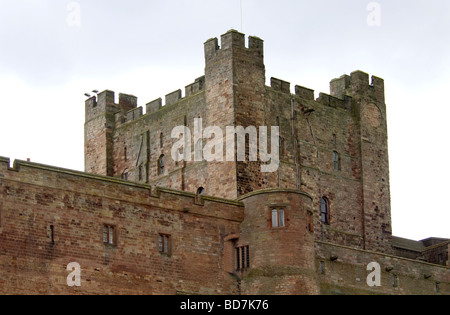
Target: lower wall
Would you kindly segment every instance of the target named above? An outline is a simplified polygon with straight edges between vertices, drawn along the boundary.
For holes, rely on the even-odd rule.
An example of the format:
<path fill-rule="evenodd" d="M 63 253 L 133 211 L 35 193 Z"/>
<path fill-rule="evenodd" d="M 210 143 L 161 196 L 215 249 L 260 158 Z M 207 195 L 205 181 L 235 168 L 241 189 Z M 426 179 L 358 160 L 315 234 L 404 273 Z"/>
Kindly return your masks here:
<path fill-rule="evenodd" d="M 316 265 L 320 287 L 320 293 L 324 295 L 353 295 L 361 294 L 366 295 L 370 294 L 383 295 L 434 295 L 439 294 L 446 295 L 450 294 L 450 273 L 448 267 L 435 265 L 424 262 L 407 259 L 368 251 L 358 250 L 333 244 L 321 242 L 316 242 Z M 369 287 L 367 279 L 375 281 L 374 274 L 375 269 L 367 267 L 372 263 L 377 263 L 380 267 L 380 286 Z"/>
<path fill-rule="evenodd" d="M 229 235 L 236 233 L 243 218 L 243 205 L 239 203 L 205 196 L 200 203 L 193 194 L 167 189 L 152 190 L 149 186 L 24 162 L 16 162 L 13 169 L 9 168 L 9 161 L 0 161 L 0 294 L 187 294 L 236 294 L 238 290 L 236 279 L 224 271 L 223 258 L 223 239 Z M 81 268 L 81 287 L 69 287 L 66 280 L 72 270 L 67 271 L 67 266 L 75 261 Z M 105 224 L 115 227 L 116 245 L 105 244 L 103 230 Z M 170 235 L 168 254 L 160 252 L 159 234 Z"/>
<path fill-rule="evenodd" d="M 9 168 L 9 160 L 0 157 L 0 294 L 163 294 L 167 295 L 184 294 L 232 295 L 253 292 L 260 294 L 430 294 L 450 294 L 450 275 L 448 267 L 317 241 L 307 231 L 305 211 L 309 208 L 300 195 L 283 192 L 255 195 L 254 203 L 227 200 L 205 196 L 198 200 L 194 194 L 166 189 L 153 190 L 148 186 L 25 162 L 16 161 L 14 168 Z M 250 245 L 251 267 L 242 282 L 230 274 L 224 261 L 226 239 L 240 234 L 244 245 Z M 266 216 L 260 217 L 261 201 L 267 206 L 284 204 L 288 220 L 287 230 L 270 231 L 270 209 L 266 208 Z M 81 266 L 81 286 L 69 287 L 66 280 L 71 272 L 67 267 L 73 261 Z M 380 265 L 380 287 L 369 287 L 367 266 L 374 262 Z M 115 226 L 117 245 L 111 246 L 103 243 L 103 224 Z M 170 235 L 171 239 L 169 254 L 159 253 L 158 234 Z M 243 222 L 246 210 L 253 213 L 255 220 Z M 275 251 L 282 251 L 274 261 L 268 259 Z M 277 246 L 274 241 L 285 246 Z M 257 231 L 261 237 L 255 237 Z"/>

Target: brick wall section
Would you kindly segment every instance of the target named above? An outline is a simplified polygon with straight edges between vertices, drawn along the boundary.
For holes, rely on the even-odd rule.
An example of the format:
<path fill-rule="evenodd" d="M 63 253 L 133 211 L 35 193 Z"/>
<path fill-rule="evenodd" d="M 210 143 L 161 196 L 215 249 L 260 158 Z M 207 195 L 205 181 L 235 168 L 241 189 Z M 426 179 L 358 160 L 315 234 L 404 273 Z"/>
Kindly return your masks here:
<path fill-rule="evenodd" d="M 161 188 L 157 196 L 153 195 L 149 186 L 136 184 L 24 162 L 16 162 L 15 169 L 8 169 L 8 161 L 0 161 L 1 226 L 0 231 L 0 294 L 174 294 L 182 292 L 205 294 L 237 293 L 237 283 L 233 277 L 224 272 L 223 259 L 223 240 L 227 235 L 236 233 L 243 218 L 243 206 L 239 203 L 204 196 L 203 206 L 195 202 L 195 195 Z M 82 268 L 82 286 L 78 288 L 68 288 L 66 278 L 69 273 L 65 268 L 70 262 L 78 262 Z M 103 223 L 117 226 L 117 247 L 103 245 L 102 235 Z M 171 255 L 160 254 L 158 248 L 158 233 L 171 234 Z M 54 225 L 54 245 L 50 239 L 50 225 Z"/>

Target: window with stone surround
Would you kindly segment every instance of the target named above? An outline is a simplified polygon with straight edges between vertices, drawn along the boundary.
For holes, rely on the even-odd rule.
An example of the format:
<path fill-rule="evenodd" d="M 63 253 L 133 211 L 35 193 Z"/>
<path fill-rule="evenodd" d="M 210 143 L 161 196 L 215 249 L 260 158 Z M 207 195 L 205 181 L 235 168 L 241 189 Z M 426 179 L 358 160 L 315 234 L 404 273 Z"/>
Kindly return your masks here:
<path fill-rule="evenodd" d="M 159 234 L 158 237 L 158 249 L 160 253 L 165 254 L 170 254 L 171 248 L 171 236 L 167 234 Z"/>
<path fill-rule="evenodd" d="M 103 243 L 106 245 L 116 246 L 117 244 L 117 230 L 116 226 L 105 224 L 103 226 Z"/>
<path fill-rule="evenodd" d="M 285 213 L 284 209 L 272 209 L 271 216 L 272 214 L 272 227 L 275 228 L 281 228 L 285 227 Z"/>

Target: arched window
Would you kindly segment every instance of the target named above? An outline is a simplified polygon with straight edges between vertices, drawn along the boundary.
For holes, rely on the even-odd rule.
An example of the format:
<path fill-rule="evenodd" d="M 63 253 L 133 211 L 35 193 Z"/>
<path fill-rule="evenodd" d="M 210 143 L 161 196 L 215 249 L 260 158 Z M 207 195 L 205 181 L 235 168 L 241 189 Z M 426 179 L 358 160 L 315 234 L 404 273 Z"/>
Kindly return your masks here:
<path fill-rule="evenodd" d="M 199 187 L 197 190 L 195 200 L 197 204 L 203 204 L 202 196 L 205 194 L 205 189 L 203 187 Z"/>
<path fill-rule="evenodd" d="M 333 150 L 333 154 L 334 170 L 336 171 L 340 171 L 340 157 L 338 152 L 334 151 Z"/>
<path fill-rule="evenodd" d="M 123 173 L 122 174 L 122 179 L 127 180 L 128 180 L 128 169 L 125 169 Z"/>
<path fill-rule="evenodd" d="M 165 156 L 163 155 L 161 155 L 158 161 L 158 173 L 159 175 L 163 175 L 165 170 L 165 162 L 164 160 Z"/>
<path fill-rule="evenodd" d="M 330 216 L 329 207 L 329 203 L 327 198 L 323 197 L 324 198 L 321 198 L 320 204 L 321 222 L 325 224 L 329 224 L 330 222 Z"/>
<path fill-rule="evenodd" d="M 205 194 L 205 189 L 203 187 L 199 187 L 201 188 L 198 188 L 196 195 L 197 193 L 197 196 L 201 196 Z"/>

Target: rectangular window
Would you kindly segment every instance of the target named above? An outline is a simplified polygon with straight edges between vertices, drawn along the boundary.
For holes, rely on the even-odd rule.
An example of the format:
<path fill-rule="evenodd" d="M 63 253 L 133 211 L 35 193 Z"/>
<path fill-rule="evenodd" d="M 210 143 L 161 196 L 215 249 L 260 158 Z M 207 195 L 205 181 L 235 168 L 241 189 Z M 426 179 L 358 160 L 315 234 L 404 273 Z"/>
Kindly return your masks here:
<path fill-rule="evenodd" d="M 106 223 L 103 227 L 103 243 L 109 245 L 113 245 L 113 246 L 117 245 L 116 227 L 111 225 L 106 225 Z"/>
<path fill-rule="evenodd" d="M 244 269 L 250 268 L 250 257 L 249 246 L 242 246 L 236 248 L 236 269 L 237 271 L 246 270 Z"/>
<path fill-rule="evenodd" d="M 169 254 L 170 252 L 170 235 L 163 234 L 159 234 L 158 239 L 158 248 L 160 253 Z"/>
<path fill-rule="evenodd" d="M 274 228 L 285 227 L 285 219 L 284 210 L 280 209 L 273 209 L 272 212 L 272 227 Z"/>

